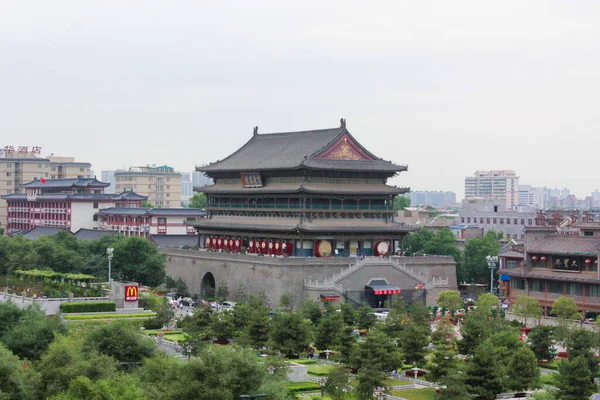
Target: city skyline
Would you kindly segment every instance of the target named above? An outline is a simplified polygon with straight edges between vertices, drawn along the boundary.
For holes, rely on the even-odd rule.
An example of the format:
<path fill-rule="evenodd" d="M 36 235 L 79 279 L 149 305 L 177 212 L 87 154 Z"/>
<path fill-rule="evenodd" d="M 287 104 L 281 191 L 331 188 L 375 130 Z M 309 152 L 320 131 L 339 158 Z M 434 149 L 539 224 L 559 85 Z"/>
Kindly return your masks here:
<path fill-rule="evenodd" d="M 221 159 L 250 139 L 254 125 L 263 133 L 334 127 L 345 117 L 351 133 L 376 155 L 410 167 L 407 173 L 389 183 L 419 189 L 454 191 L 463 198 L 463 179 L 479 169 L 514 169 L 524 182 L 536 186 L 567 187 L 580 198 L 598 188 L 593 157 L 568 157 L 580 148 L 596 148 L 600 140 L 595 132 L 600 120 L 595 108 L 595 94 L 600 84 L 600 58 L 598 54 L 600 4 L 587 0 L 574 4 L 549 1 L 505 2 L 500 6 L 470 0 L 461 5 L 427 2 L 390 2 L 374 7 L 356 2 L 303 2 L 301 7 L 272 1 L 196 4 L 173 8 L 152 0 L 142 9 L 128 2 L 107 1 L 100 6 L 67 0 L 37 4 L 35 14 L 26 3 L 8 0 L 0 17 L 0 50 L 10 62 L 0 63 L 0 75 L 10 77 L 3 82 L 0 98 L 3 120 L 3 145 L 38 145 L 47 153 L 72 154 L 93 164 L 95 171 L 116 169 L 120 166 L 167 162 L 179 171 L 193 171 L 195 166 Z M 88 137 L 98 139 L 95 146 L 81 146 Z"/>

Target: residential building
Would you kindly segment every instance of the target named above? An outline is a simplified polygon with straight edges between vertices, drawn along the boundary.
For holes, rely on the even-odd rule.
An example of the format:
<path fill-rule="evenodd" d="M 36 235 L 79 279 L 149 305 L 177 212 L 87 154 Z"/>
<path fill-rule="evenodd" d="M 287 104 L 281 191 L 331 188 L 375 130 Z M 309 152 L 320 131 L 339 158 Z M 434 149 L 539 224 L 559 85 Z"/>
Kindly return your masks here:
<path fill-rule="evenodd" d="M 459 224 L 476 225 L 480 228 L 483 228 L 484 234 L 488 231 L 492 230 L 503 233 L 505 238 L 523 240 L 525 235 L 524 227 L 535 225 L 536 212 L 532 209 L 522 208 L 518 210 L 512 209 L 507 209 L 504 200 L 496 200 L 476 198 L 464 199 L 462 203 L 462 209 L 459 213 Z"/>
<path fill-rule="evenodd" d="M 193 184 L 192 180 L 191 173 L 182 173 L 181 188 L 181 206 L 186 207 L 189 205 L 189 201 L 193 194 Z"/>
<path fill-rule="evenodd" d="M 450 204 L 456 203 L 456 193 L 448 191 L 413 191 L 403 196 L 410 198 L 411 202 L 411 206 L 425 206 L 427 205 L 435 207 L 442 207 L 446 206 Z"/>
<path fill-rule="evenodd" d="M 515 209 L 518 205 L 518 199 L 519 177 L 511 170 L 491 170 L 489 171 L 476 171 L 473 177 L 465 177 L 465 198 L 475 198 L 477 197 L 485 199 L 504 200 L 506 209 Z"/>
<path fill-rule="evenodd" d="M 117 193 L 126 190 L 131 190 L 148 197 L 148 201 L 153 208 L 176 208 L 181 206 L 181 173 L 175 171 L 171 166 L 146 166 L 144 167 L 132 167 L 126 170 L 119 170 L 115 171 L 115 186 Z"/>
<path fill-rule="evenodd" d="M 192 184 L 193 188 L 196 188 L 208 186 L 213 184 L 214 183 L 213 179 L 208 176 L 202 172 L 198 171 L 193 171 L 192 174 Z"/>
<path fill-rule="evenodd" d="M 128 236 L 140 236 L 149 237 L 149 235 L 195 235 L 196 231 L 193 226 L 189 226 L 184 223 L 189 219 L 200 219 L 206 217 L 206 211 L 193 208 L 133 208 L 113 207 L 99 210 L 100 220 L 99 230 L 110 230 L 118 232 Z"/>
<path fill-rule="evenodd" d="M 147 198 L 130 191 L 123 192 L 119 194 L 105 194 L 104 190 L 109 184 L 91 178 L 49 179 L 41 178 L 20 186 L 25 193 L 3 195 L 2 199 L 7 202 L 8 218 L 7 230 L 10 235 L 39 226 L 69 229 L 75 231 L 83 228 L 92 229 L 99 227 L 99 210 L 110 207 L 141 207 L 142 201 Z"/>
<path fill-rule="evenodd" d="M 115 171 L 113 170 L 108 170 L 106 171 L 101 171 L 101 181 L 104 182 L 109 183 L 109 186 L 105 189 L 105 193 L 115 193 L 116 189 L 115 182 Z"/>
<path fill-rule="evenodd" d="M 544 189 L 541 187 L 533 187 L 530 185 L 519 185 L 518 199 L 518 205 L 521 207 L 528 207 L 538 209 L 543 209 L 545 204 L 544 199 Z"/>
<path fill-rule="evenodd" d="M 570 196 L 570 190 L 566 188 L 561 189 L 555 188 L 549 188 L 544 186 L 543 188 L 544 194 L 544 200 L 547 204 L 548 203 L 553 199 L 559 200 L 557 201 L 563 200 Z"/>
<path fill-rule="evenodd" d="M 41 147 L 18 146 L 15 150 L 15 146 L 5 146 L 5 149 L 0 149 L 0 222 L 1 226 L 7 226 L 8 222 L 7 219 L 8 215 L 7 202 L 1 197 L 5 195 L 24 193 L 20 185 L 40 178 L 51 179 L 62 179 L 84 177 L 89 177 L 90 173 L 91 164 L 87 162 L 76 162 L 73 157 L 60 157 L 52 155 L 44 158 L 40 156 Z"/>

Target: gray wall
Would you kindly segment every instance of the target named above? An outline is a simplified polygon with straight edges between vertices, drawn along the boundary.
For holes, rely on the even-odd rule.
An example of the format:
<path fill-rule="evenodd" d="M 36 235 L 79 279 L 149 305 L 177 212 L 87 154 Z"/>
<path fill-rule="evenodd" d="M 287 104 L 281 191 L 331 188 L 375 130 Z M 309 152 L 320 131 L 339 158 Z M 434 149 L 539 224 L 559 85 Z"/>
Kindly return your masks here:
<path fill-rule="evenodd" d="M 167 274 L 175 279 L 182 278 L 192 293 L 200 293 L 202 278 L 208 272 L 212 273 L 215 279 L 217 290 L 221 281 L 227 282 L 229 289 L 229 298 L 236 299 L 236 290 L 240 283 L 245 285 L 249 293 L 265 290 L 273 305 L 277 305 L 282 294 L 289 291 L 298 306 L 305 294 L 304 279 L 323 281 L 340 272 L 356 262 L 356 258 L 337 257 L 327 258 L 282 258 L 174 249 L 161 249 L 168 256 Z M 450 289 L 456 289 L 456 274 L 455 263 L 451 257 L 434 256 L 424 257 L 394 257 L 395 259 L 425 276 L 427 283 L 434 278 L 448 278 Z M 395 268 L 383 266 L 368 266 L 345 278 L 341 283 L 345 290 L 364 290 L 364 286 L 373 278 L 383 278 L 403 289 L 413 289 L 416 281 Z M 427 301 L 430 304 L 430 296 L 428 292 Z"/>

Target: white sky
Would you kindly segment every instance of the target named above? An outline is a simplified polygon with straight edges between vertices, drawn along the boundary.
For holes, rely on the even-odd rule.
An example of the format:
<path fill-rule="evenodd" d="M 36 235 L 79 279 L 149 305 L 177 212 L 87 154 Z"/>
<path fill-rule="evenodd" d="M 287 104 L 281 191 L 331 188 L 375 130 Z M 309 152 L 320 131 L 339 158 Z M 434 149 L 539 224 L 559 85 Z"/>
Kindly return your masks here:
<path fill-rule="evenodd" d="M 391 183 L 419 190 L 452 190 L 463 196 L 465 177 L 480 169 L 514 169 L 525 185 L 567 187 L 581 197 L 600 187 L 596 164 L 600 147 L 598 97 L 600 86 L 600 2 L 594 1 L 348 1 L 227 1 L 1 0 L 0 5 L 0 144 L 42 146 L 45 154 L 75 156 L 77 160 L 90 161 L 99 177 L 101 170 L 148 164 L 169 164 L 182 171 L 192 171 L 195 165 L 224 158 L 249 139 L 256 124 L 261 133 L 335 127 L 344 116 L 353 135 L 373 153 L 388 160 L 409 164 L 409 170 Z"/>

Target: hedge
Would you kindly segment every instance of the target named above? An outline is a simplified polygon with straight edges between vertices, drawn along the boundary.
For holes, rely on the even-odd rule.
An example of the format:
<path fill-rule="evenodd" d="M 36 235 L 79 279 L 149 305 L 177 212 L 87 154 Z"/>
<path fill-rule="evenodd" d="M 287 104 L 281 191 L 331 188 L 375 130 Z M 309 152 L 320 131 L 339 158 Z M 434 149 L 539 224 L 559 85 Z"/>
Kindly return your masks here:
<path fill-rule="evenodd" d="M 97 312 L 112 312 L 116 311 L 116 306 L 115 302 L 71 302 L 67 303 L 60 303 L 60 311 L 64 313 L 74 313 Z"/>
<path fill-rule="evenodd" d="M 107 314 L 85 315 L 67 315 L 63 318 L 66 320 L 84 320 L 105 319 L 120 319 L 143 318 L 153 318 L 155 314 L 145 313 L 143 314 Z"/>
<path fill-rule="evenodd" d="M 307 381 L 305 382 L 296 382 L 288 384 L 284 387 L 291 393 L 294 394 L 305 392 L 309 392 L 317 390 L 320 390 L 320 384 L 316 382 Z"/>

